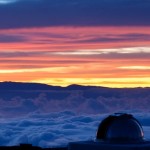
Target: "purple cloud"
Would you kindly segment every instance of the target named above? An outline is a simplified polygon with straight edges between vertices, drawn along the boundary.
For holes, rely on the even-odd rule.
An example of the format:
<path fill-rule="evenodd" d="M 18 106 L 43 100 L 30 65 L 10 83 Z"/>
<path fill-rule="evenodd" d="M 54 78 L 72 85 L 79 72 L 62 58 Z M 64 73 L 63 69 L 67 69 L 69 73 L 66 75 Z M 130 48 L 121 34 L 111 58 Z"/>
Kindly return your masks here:
<path fill-rule="evenodd" d="M 139 25 L 149 26 L 150 24 L 149 16 L 150 12 L 150 2 L 146 0 L 125 0 L 127 1 L 119 0 L 107 0 L 109 1 L 101 0 L 102 1 L 96 0 L 81 0 L 83 1 L 78 0 L 74 1 L 66 0 L 38 0 L 40 1 L 32 0 L 19 0 L 14 3 L 10 3 L 6 5 L 0 5 L 0 20 L 2 20 L 1 25 L 0 23 L 0 28 L 12 28 L 31 27 L 54 26 L 91 26 L 112 25 L 110 26 L 116 25 L 120 26 L 129 25 L 129 26 L 136 25 L 141 26 Z"/>

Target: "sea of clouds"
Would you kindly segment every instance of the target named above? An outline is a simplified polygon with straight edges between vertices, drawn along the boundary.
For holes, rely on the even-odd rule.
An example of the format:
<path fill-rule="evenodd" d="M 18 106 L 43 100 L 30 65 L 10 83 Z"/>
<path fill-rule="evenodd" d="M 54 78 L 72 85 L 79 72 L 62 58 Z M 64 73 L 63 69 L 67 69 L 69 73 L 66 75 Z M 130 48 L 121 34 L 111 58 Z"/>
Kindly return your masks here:
<path fill-rule="evenodd" d="M 37 112 L 31 113 L 25 116 L 12 118 L 5 118 L 1 117 L 0 120 L 0 145 L 6 145 L 10 146 L 14 145 L 18 145 L 21 143 L 27 143 L 31 144 L 35 146 L 46 147 L 54 147 L 65 146 L 70 142 L 75 141 L 94 140 L 96 134 L 97 128 L 102 119 L 103 119 L 109 114 L 84 114 L 80 115 L 70 111 L 64 111 L 64 112 L 42 113 Z M 133 114 L 141 123 L 143 127 L 145 134 L 145 138 L 148 139 L 150 138 L 150 114 L 138 113 L 133 113 Z"/>
<path fill-rule="evenodd" d="M 110 89 L 109 90 L 105 89 L 93 89 L 82 91 L 83 90 L 54 91 L 1 91 L 0 94 L 0 146 L 9 146 L 18 145 L 21 143 L 27 143 L 31 144 L 35 146 L 46 147 L 51 147 L 66 146 L 70 142 L 75 141 L 94 140 L 98 126 L 102 119 L 111 114 L 115 112 L 125 112 L 133 114 L 141 123 L 143 127 L 145 134 L 145 138 L 148 139 L 150 138 L 150 113 L 149 108 L 150 100 L 149 102 L 150 97 L 149 90 L 143 91 L 143 93 L 141 89 L 136 89 L 135 91 L 131 91 L 127 89 L 122 91 Z"/>

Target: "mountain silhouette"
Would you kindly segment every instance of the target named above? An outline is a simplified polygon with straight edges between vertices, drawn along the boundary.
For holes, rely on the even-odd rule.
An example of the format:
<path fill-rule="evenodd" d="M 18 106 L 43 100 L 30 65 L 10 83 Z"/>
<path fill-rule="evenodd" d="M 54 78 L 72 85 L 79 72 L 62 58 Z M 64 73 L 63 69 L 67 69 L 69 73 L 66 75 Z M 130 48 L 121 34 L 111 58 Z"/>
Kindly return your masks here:
<path fill-rule="evenodd" d="M 70 95 L 71 94 L 75 93 L 79 95 L 80 94 L 85 98 L 93 98 L 95 99 L 99 97 L 110 98 L 123 98 L 123 97 L 127 99 L 130 98 L 134 98 L 134 99 L 138 98 L 149 97 L 150 95 L 150 88 L 109 88 L 97 86 L 84 86 L 75 84 L 67 86 L 68 87 L 54 86 L 45 84 L 37 83 L 31 83 L 13 82 L 0 82 L 0 98 L 9 99 L 10 99 L 15 96 L 20 96 L 26 98 L 32 98 L 37 97 L 38 94 L 42 92 L 46 93 L 47 97 L 47 98 L 60 99 L 64 99 Z"/>
<path fill-rule="evenodd" d="M 1 92 L 3 90 L 58 90 L 63 89 L 59 86 L 53 86 L 45 84 L 37 83 L 31 83 L 17 82 L 0 82 L 0 88 Z"/>
<path fill-rule="evenodd" d="M 73 84 L 66 87 L 46 85 L 47 84 L 33 83 L 9 82 L 0 82 L 0 113 L 7 115 L 12 115 L 14 116 L 20 114 L 26 114 L 37 111 L 44 112 L 60 112 L 66 110 L 83 113 L 102 113 L 118 111 L 126 110 L 149 111 L 150 88 L 109 88 L 97 86 L 85 86 Z"/>

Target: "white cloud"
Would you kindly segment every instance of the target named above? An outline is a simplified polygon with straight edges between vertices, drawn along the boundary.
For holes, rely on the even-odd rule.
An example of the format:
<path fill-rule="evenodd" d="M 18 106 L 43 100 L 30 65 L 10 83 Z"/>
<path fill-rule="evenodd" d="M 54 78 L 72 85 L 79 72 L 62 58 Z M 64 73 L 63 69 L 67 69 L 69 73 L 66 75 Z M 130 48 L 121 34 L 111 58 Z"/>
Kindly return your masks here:
<path fill-rule="evenodd" d="M 62 55 L 96 55 L 100 54 L 98 55 L 107 54 L 115 53 L 122 54 L 132 54 L 137 53 L 135 54 L 140 53 L 150 53 L 150 47 L 127 47 L 129 48 L 125 48 L 109 49 L 86 49 L 78 50 L 62 52 L 52 52 L 53 54 Z"/>
<path fill-rule="evenodd" d="M 6 73 L 10 74 L 8 73 L 12 74 L 10 73 L 21 73 L 30 72 L 28 73 L 35 72 L 44 72 L 59 73 L 57 72 L 66 73 L 70 72 L 66 70 L 70 70 L 71 69 L 72 70 L 78 68 L 74 66 L 70 66 L 72 67 L 56 67 L 42 68 L 38 68 L 24 69 L 10 69 L 4 70 L 6 69 L 1 70 L 3 69 L 0 70 L 0 74 Z"/>
<path fill-rule="evenodd" d="M 129 69 L 134 70 L 132 69 L 141 70 L 150 70 L 150 66 L 122 66 L 117 68 L 124 69 Z"/>
<path fill-rule="evenodd" d="M 0 0 L 0 4 L 6 4 L 16 2 L 18 0 Z"/>
<path fill-rule="evenodd" d="M 23 117 L 22 118 L 8 119 L 5 120 L 3 119 L 0 120 L 0 130 L 1 136 L 0 141 L 0 145 L 17 145 L 20 143 L 30 143 L 34 145 L 45 147 L 64 145 L 65 145 L 69 142 L 79 140 L 84 140 L 93 139 L 95 135 L 96 129 L 97 126 L 99 121 L 99 116 L 97 115 L 83 116 L 74 115 L 76 114 L 69 112 L 58 112 L 60 113 L 41 114 L 35 113 L 29 116 Z"/>
<path fill-rule="evenodd" d="M 118 89 L 116 93 L 113 89 L 106 92 L 104 89 L 99 90 L 97 89 L 92 89 L 82 92 L 84 91 L 63 91 L 58 93 L 58 91 L 38 92 L 33 93 L 25 91 L 16 93 L 17 97 L 13 95 L 14 92 L 7 94 L 3 93 L 6 99 L 0 99 L 0 145 L 18 145 L 21 143 L 30 143 L 37 146 L 46 147 L 58 146 L 67 145 L 69 142 L 83 140 L 94 140 L 97 128 L 101 120 L 108 115 L 108 113 L 118 112 L 122 112 L 133 113 L 142 124 L 144 127 L 145 134 L 145 138 L 150 138 L 150 125 L 149 102 L 149 98 L 150 98 L 148 89 L 142 94 L 141 89 L 137 89 L 137 91 L 131 92 L 127 89 L 125 89 L 120 94 Z M 100 97 L 99 92 L 102 92 Z M 25 98 L 29 96 L 31 98 Z M 96 97 L 90 96 L 92 95 Z"/>
<path fill-rule="evenodd" d="M 109 114 L 100 115 L 102 114 L 96 115 L 77 115 L 72 112 L 66 111 L 67 112 L 50 113 L 44 114 L 34 113 L 25 117 L 11 119 L 6 118 L 0 119 L 0 145 L 18 145 L 21 143 L 30 143 L 37 146 L 46 147 L 51 147 L 64 146 L 68 144 L 69 142 L 83 140 L 94 140 L 97 128 L 102 119 L 106 117 Z M 145 138 L 148 139 L 150 138 L 150 116 L 146 114 L 138 113 L 134 114 L 137 118 L 142 124 L 145 132 Z"/>

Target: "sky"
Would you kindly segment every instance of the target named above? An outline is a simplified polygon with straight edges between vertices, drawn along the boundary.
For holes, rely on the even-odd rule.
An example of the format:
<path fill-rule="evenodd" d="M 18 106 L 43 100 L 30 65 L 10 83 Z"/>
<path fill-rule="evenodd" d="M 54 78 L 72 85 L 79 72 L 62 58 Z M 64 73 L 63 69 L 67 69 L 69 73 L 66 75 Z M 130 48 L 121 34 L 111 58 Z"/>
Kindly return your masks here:
<path fill-rule="evenodd" d="M 0 0 L 0 81 L 33 82 L 44 83 L 52 85 L 66 86 L 72 84 L 91 85 L 111 87 L 150 87 L 150 21 L 149 17 L 150 11 L 150 0 Z"/>

